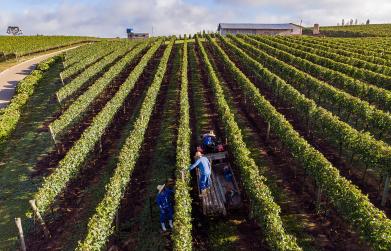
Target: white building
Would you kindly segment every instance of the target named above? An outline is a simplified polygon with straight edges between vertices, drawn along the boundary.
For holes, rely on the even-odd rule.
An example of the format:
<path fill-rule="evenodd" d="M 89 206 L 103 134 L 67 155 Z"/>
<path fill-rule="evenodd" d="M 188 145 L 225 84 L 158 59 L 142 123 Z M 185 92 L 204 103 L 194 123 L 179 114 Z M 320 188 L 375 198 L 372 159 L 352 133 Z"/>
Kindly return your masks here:
<path fill-rule="evenodd" d="M 261 24 L 239 23 L 220 23 L 218 26 L 218 30 L 219 34 L 223 35 L 230 34 L 251 34 L 274 35 L 302 35 L 302 27 L 298 25 L 292 23 L 280 24 Z"/>

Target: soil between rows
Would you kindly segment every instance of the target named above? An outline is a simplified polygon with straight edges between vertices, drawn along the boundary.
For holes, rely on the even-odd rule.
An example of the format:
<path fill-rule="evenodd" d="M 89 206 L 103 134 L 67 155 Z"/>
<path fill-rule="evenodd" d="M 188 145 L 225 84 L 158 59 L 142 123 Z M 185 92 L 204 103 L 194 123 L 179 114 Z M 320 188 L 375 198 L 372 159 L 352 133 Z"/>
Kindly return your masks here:
<path fill-rule="evenodd" d="M 202 210 L 201 202 L 198 196 L 197 182 L 194 176 L 192 180 L 193 213 L 194 220 L 193 223 L 193 230 L 194 248 L 201 250 L 266 250 L 266 246 L 262 239 L 261 230 L 257 223 L 249 217 L 249 201 L 246 195 L 240 180 L 239 171 L 231 159 L 231 165 L 237 177 L 239 188 L 242 194 L 242 207 L 228 212 L 227 216 L 217 216 L 213 217 L 203 215 Z M 202 62 L 200 52 L 197 46 L 191 45 L 189 48 L 189 56 L 190 64 L 196 64 L 196 66 L 190 66 L 189 80 L 190 78 L 191 107 L 192 131 L 203 133 L 207 132 L 213 128 L 220 139 L 225 139 L 224 131 L 221 122 L 218 117 L 216 105 L 213 99 L 214 95 L 209 82 L 205 64 Z M 192 144 L 194 148 L 191 154 L 194 154 L 196 145 L 199 145 L 199 135 L 193 134 Z M 202 114 L 196 112 L 200 110 Z"/>
<path fill-rule="evenodd" d="M 167 98 L 170 78 L 171 74 L 177 74 L 173 71 L 174 65 L 174 59 L 178 53 L 178 46 L 174 46 L 169 59 L 166 72 L 160 88 L 152 116 L 148 124 L 141 151 L 133 172 L 132 177 L 121 203 L 118 213 L 118 224 L 116 232 L 111 238 L 108 246 L 110 250 L 135 250 L 139 244 L 139 234 L 147 226 L 140 223 L 141 221 L 139 218 L 148 203 L 151 208 L 151 214 L 153 214 L 153 208 L 156 207 L 155 202 L 155 197 L 148 197 L 150 194 L 150 186 L 154 187 L 161 182 L 151 175 L 153 172 L 152 168 L 157 168 L 153 162 L 159 149 L 157 149 L 161 130 L 161 124 L 164 119 L 165 110 L 168 102 Z M 158 215 L 149 215 L 151 223 L 159 227 Z M 165 243 L 167 248 L 171 245 L 168 237 Z M 159 245 L 159 250 L 165 247 L 161 247 L 162 243 L 156 243 L 156 249 Z M 151 83 L 155 73 L 151 72 Z M 165 179 L 174 177 L 173 173 Z M 176 137 L 171 141 L 176 143 Z M 175 167 L 175 157 L 172 161 Z M 153 189 L 155 195 L 156 189 Z M 161 236 L 162 240 L 165 237 Z"/>

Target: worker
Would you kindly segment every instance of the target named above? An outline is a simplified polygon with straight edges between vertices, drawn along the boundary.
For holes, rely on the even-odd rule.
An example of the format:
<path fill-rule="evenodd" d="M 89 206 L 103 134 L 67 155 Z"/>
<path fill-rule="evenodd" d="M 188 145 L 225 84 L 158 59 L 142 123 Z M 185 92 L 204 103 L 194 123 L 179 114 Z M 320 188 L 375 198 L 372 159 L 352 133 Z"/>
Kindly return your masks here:
<path fill-rule="evenodd" d="M 172 200 L 173 190 L 167 188 L 164 183 L 163 185 L 159 185 L 157 186 L 158 194 L 156 199 L 156 203 L 158 204 L 160 211 L 160 219 L 161 227 L 163 231 L 167 231 L 165 224 L 166 221 L 168 220 L 170 228 L 172 229 L 173 227 L 173 205 Z"/>
<path fill-rule="evenodd" d="M 216 144 L 216 137 L 213 130 L 210 131 L 210 132 L 203 135 L 202 138 L 202 148 L 204 151 L 205 152 L 214 152 Z"/>
<path fill-rule="evenodd" d="M 190 171 L 194 169 L 194 168 L 198 166 L 200 173 L 199 186 L 200 192 L 201 190 L 201 196 L 205 196 L 206 192 L 206 188 L 207 189 L 211 186 L 210 182 L 211 168 L 208 158 L 204 157 L 201 152 L 197 151 L 194 157 L 196 161 L 195 162 L 195 163 L 189 166 L 188 170 Z"/>
<path fill-rule="evenodd" d="M 231 171 L 228 167 L 229 166 L 225 166 L 223 170 L 223 175 L 224 177 L 227 182 L 232 182 L 233 180 L 233 175 Z"/>

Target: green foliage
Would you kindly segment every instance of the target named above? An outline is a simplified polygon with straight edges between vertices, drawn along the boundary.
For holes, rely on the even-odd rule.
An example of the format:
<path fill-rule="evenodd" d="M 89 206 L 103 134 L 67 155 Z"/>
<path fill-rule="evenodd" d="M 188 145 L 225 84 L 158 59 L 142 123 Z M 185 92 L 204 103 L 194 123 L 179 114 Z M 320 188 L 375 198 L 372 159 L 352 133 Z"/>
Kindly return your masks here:
<path fill-rule="evenodd" d="M 177 143 L 177 157 L 176 155 L 177 162 L 176 166 L 177 170 L 176 172 L 175 199 L 175 209 L 174 228 L 172 237 L 173 243 L 173 250 L 192 250 L 192 237 L 191 232 L 192 228 L 191 217 L 191 207 L 192 209 L 190 193 L 190 176 L 189 172 L 183 172 L 184 179 L 182 179 L 181 171 L 190 165 L 190 141 L 191 135 L 189 110 L 188 87 L 188 56 L 187 41 L 185 37 L 183 45 L 183 51 L 181 75 L 180 106 L 180 112 Z"/>
<path fill-rule="evenodd" d="M 344 147 L 357 155 L 361 161 L 368 165 L 368 167 L 374 168 L 383 172 L 391 172 L 391 147 L 383 142 L 376 139 L 368 133 L 361 132 L 353 128 L 328 111 L 316 105 L 314 101 L 310 100 L 280 78 L 269 71 L 262 65 L 247 55 L 242 59 L 260 79 L 269 80 L 264 83 L 280 97 L 292 105 L 304 119 L 308 119 L 313 126 L 328 140 L 337 145 L 342 144 Z M 261 71 L 258 69 L 264 69 Z"/>
<path fill-rule="evenodd" d="M 327 38 L 321 41 L 327 41 L 327 44 L 330 44 L 334 46 L 338 46 L 338 48 L 342 48 L 345 50 L 354 52 L 363 55 L 373 57 L 377 59 L 381 58 L 389 62 L 391 58 L 391 52 L 389 48 L 391 42 L 391 38 L 385 38 L 379 37 L 377 38 Z M 316 39 L 313 36 L 312 38 Z M 307 38 L 309 37 L 304 37 Z M 320 39 L 322 38 L 317 38 Z"/>
<path fill-rule="evenodd" d="M 313 100 L 319 104 L 319 100 L 326 101 L 333 106 L 338 108 L 340 112 L 344 111 L 346 114 L 350 114 L 359 120 L 368 127 L 367 129 L 374 134 L 379 130 L 386 133 L 385 136 L 390 135 L 391 123 L 391 116 L 390 114 L 377 109 L 366 102 L 334 87 L 325 82 L 319 80 L 274 57 L 269 55 L 263 51 L 254 47 L 237 37 L 231 36 L 230 38 L 237 44 L 249 52 L 259 63 L 263 63 L 270 70 L 281 76 L 297 89 L 303 93 L 306 93 L 308 98 L 312 97 Z M 275 49 L 291 62 L 298 61 L 302 61 L 304 60 L 279 50 Z M 343 119 L 347 117 L 339 117 Z"/>
<path fill-rule="evenodd" d="M 64 82 L 69 82 L 72 76 L 80 72 L 86 70 L 84 69 L 93 64 L 106 56 L 111 53 L 115 50 L 118 50 L 122 47 L 128 46 L 125 42 L 120 42 L 111 41 L 107 42 L 99 42 L 79 47 L 70 51 L 74 52 L 75 51 L 79 52 L 71 57 L 66 53 L 65 54 L 64 67 L 66 68 L 61 72 L 61 76 Z M 131 45 L 133 44 L 127 42 Z"/>
<path fill-rule="evenodd" d="M 28 76 L 19 82 L 17 86 L 15 94 L 6 108 L 0 109 L 0 143 L 3 143 L 11 134 L 14 130 L 20 118 L 22 109 L 29 99 L 34 92 L 36 86 L 40 81 L 43 77 L 44 72 L 48 70 L 50 66 L 60 59 L 60 57 L 55 57 L 47 60 L 39 64 L 33 72 Z"/>
<path fill-rule="evenodd" d="M 97 75 L 102 72 L 111 64 L 115 62 L 118 58 L 122 57 L 132 48 L 132 44 L 128 44 L 118 43 L 117 46 L 113 46 L 116 50 L 110 51 L 114 48 L 104 48 L 100 51 L 103 53 L 110 52 L 109 54 L 105 56 L 102 60 L 88 67 L 80 74 L 69 83 L 62 87 L 56 94 L 57 98 L 60 103 L 72 97 L 83 87 Z M 75 64 L 70 67 L 66 68 L 73 71 L 73 66 L 76 67 L 74 71 L 80 71 L 83 66 L 78 64 Z M 75 56 L 72 58 L 77 58 L 79 62 L 84 62 L 84 57 Z"/>
<path fill-rule="evenodd" d="M 271 55 L 276 57 L 312 75 L 318 76 L 334 86 L 362 99 L 366 100 L 370 103 L 375 105 L 381 109 L 388 111 L 391 111 L 391 92 L 387 90 L 373 86 L 347 76 L 337 71 L 318 65 L 300 57 L 294 57 L 289 53 L 290 47 L 283 45 L 275 46 L 273 47 L 265 43 L 256 40 L 247 36 L 238 36 L 255 47 L 264 51 Z"/>
<path fill-rule="evenodd" d="M 336 37 L 391 37 L 391 24 L 371 24 L 369 25 L 356 25 L 334 26 L 329 26 L 321 27 L 320 30 L 322 35 Z"/>
<path fill-rule="evenodd" d="M 36 53 L 48 50 L 62 47 L 83 42 L 91 41 L 95 41 L 99 39 L 88 37 L 64 36 L 0 36 L 0 61 L 5 57 L 7 59 L 18 56 L 22 56 L 33 53 Z M 2 53 L 4 57 L 1 57 Z"/>
<path fill-rule="evenodd" d="M 227 65 L 229 68 L 237 77 L 235 79 L 243 92 L 259 115 L 266 121 L 270 123 L 272 131 L 291 152 L 293 156 L 297 159 L 314 179 L 341 215 L 351 224 L 357 228 L 359 232 L 372 247 L 375 250 L 391 250 L 391 222 L 382 211 L 378 209 L 370 203 L 367 196 L 362 194 L 360 190 L 349 181 L 341 177 L 337 169 L 318 151 L 296 132 L 292 126 L 260 93 L 258 88 L 233 64 Z M 318 121 L 326 120 L 332 122 L 324 130 L 331 130 L 331 127 L 339 127 L 341 122 L 336 123 L 337 119 L 323 109 L 319 109 L 312 102 L 306 101 L 305 97 L 300 94 L 278 77 L 269 71 L 233 44 L 220 36 L 220 40 L 231 50 L 231 54 L 236 56 L 241 59 L 241 65 L 247 67 L 257 73 L 264 83 L 269 86 L 273 86 L 274 90 L 279 90 L 279 95 L 298 102 L 293 104 L 296 108 L 306 111 Z M 350 140 L 357 143 L 365 148 L 365 144 L 352 133 L 347 133 L 345 140 Z M 219 48 L 219 53 L 229 60 L 228 56 Z M 368 139 L 368 135 L 363 134 L 364 139 Z M 214 47 L 218 48 L 216 43 Z"/>
<path fill-rule="evenodd" d="M 109 126 L 112 122 L 115 116 L 121 108 L 126 98 L 131 91 L 147 64 L 159 47 L 162 41 L 161 39 L 154 44 L 142 58 L 139 63 L 130 74 L 127 79 L 121 86 L 115 95 L 94 118 L 91 125 L 85 130 L 80 138 L 67 153 L 64 158 L 60 161 L 58 166 L 51 175 L 47 177 L 41 187 L 34 196 L 39 210 L 42 214 L 46 213 L 48 207 L 52 204 L 59 193 L 65 188 L 69 181 L 75 177 L 79 172 L 87 158 L 94 149 Z"/>
<path fill-rule="evenodd" d="M 141 44 L 129 52 L 119 61 L 114 65 L 100 78 L 91 86 L 69 106 L 67 110 L 63 112 L 61 116 L 50 124 L 51 129 L 53 134 L 57 137 L 62 135 L 73 125 L 83 118 L 90 106 L 97 97 L 102 93 L 104 89 L 108 87 L 111 82 L 130 64 L 132 60 L 144 50 L 154 40 L 148 40 Z"/>
<path fill-rule="evenodd" d="M 93 52 L 92 48 L 96 48 L 96 44 L 103 44 L 103 42 L 101 43 L 90 43 L 80 46 L 79 47 L 72 50 L 69 50 L 64 53 L 64 58 L 63 63 L 64 69 L 66 69 L 70 67 L 74 64 L 78 63 L 79 61 Z"/>
<path fill-rule="evenodd" d="M 391 72 L 391 68 L 388 66 L 381 65 L 374 63 L 367 62 L 364 60 L 359 59 L 349 56 L 340 55 L 332 48 L 327 47 L 323 48 L 319 48 L 318 46 L 314 47 L 313 45 L 306 45 L 297 42 L 301 40 L 296 40 L 292 41 L 288 38 L 274 37 L 270 37 L 270 40 L 286 45 L 292 48 L 319 56 L 324 58 L 328 58 L 336 62 L 341 63 L 352 66 L 352 69 L 358 69 L 367 70 L 371 75 L 373 71 L 374 72 L 380 74 L 384 77 L 390 76 Z"/>
<path fill-rule="evenodd" d="M 302 250 L 297 244 L 295 238 L 285 232 L 280 215 L 280 207 L 275 203 L 271 192 L 265 183 L 266 178 L 259 173 L 259 169 L 255 162 L 250 156 L 250 152 L 244 143 L 240 129 L 225 99 L 223 90 L 220 84 L 217 76 L 208 58 L 208 56 L 201 42 L 197 38 L 197 43 L 201 52 L 202 58 L 206 66 L 213 92 L 215 96 L 216 103 L 219 116 L 224 125 L 230 148 L 236 165 L 240 168 L 242 181 L 247 193 L 251 199 L 254 216 L 262 226 L 265 240 L 272 250 Z M 224 61 L 230 68 L 235 66 L 226 56 Z M 216 46 L 215 42 L 207 35 L 210 42 Z"/>
<path fill-rule="evenodd" d="M 316 37 L 304 36 L 298 37 L 288 36 L 284 39 L 303 45 L 318 48 L 325 52 L 329 52 L 333 54 L 332 56 L 337 56 L 334 54 L 345 56 L 345 59 L 350 60 L 363 60 L 362 64 L 369 62 L 375 64 L 379 66 L 386 66 L 391 67 L 391 61 L 386 58 L 382 58 L 384 55 L 377 53 L 371 51 L 369 46 L 364 52 L 360 50 L 357 45 L 361 44 L 361 40 L 357 39 L 351 44 L 346 45 L 344 44 L 340 44 L 333 39 L 327 38 L 323 38 L 321 39 Z M 382 42 L 374 38 L 371 39 L 372 43 Z"/>
<path fill-rule="evenodd" d="M 391 90 L 391 77 L 387 76 L 374 72 L 364 69 L 359 68 L 343 63 L 338 62 L 309 52 L 296 49 L 292 47 L 289 47 L 289 52 L 297 56 L 333 70 L 338 71 L 357 79 L 364 81 L 368 83 L 387 90 Z M 283 45 L 279 43 L 273 41 L 269 37 L 253 36 L 252 37 L 258 40 L 280 49 Z"/>
<path fill-rule="evenodd" d="M 153 81 L 147 92 L 146 96 L 143 102 L 139 115 L 134 123 L 134 127 L 121 150 L 119 155 L 118 162 L 115 172 L 106 187 L 106 193 L 104 197 L 97 207 L 96 212 L 89 221 L 87 234 L 85 239 L 80 242 L 76 250 L 102 250 L 106 243 L 108 237 L 112 234 L 113 230 L 112 224 L 127 186 L 129 182 L 137 160 L 139 156 L 139 152 L 143 142 L 145 133 L 156 102 L 156 99 L 160 89 L 166 70 L 171 51 L 176 38 L 172 38 L 161 59 Z"/>

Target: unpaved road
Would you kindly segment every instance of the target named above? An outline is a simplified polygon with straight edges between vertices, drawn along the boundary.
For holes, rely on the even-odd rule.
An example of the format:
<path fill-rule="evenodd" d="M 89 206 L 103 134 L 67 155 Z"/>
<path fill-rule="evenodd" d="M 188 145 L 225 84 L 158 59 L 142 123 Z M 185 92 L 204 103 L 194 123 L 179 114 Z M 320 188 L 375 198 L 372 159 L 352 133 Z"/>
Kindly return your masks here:
<path fill-rule="evenodd" d="M 18 83 L 33 71 L 38 63 L 63 52 L 69 50 L 79 47 L 78 46 L 73 47 L 54 52 L 42 55 L 23 62 L 7 69 L 0 73 L 0 109 L 6 107 L 10 101 L 15 92 L 15 89 Z"/>

